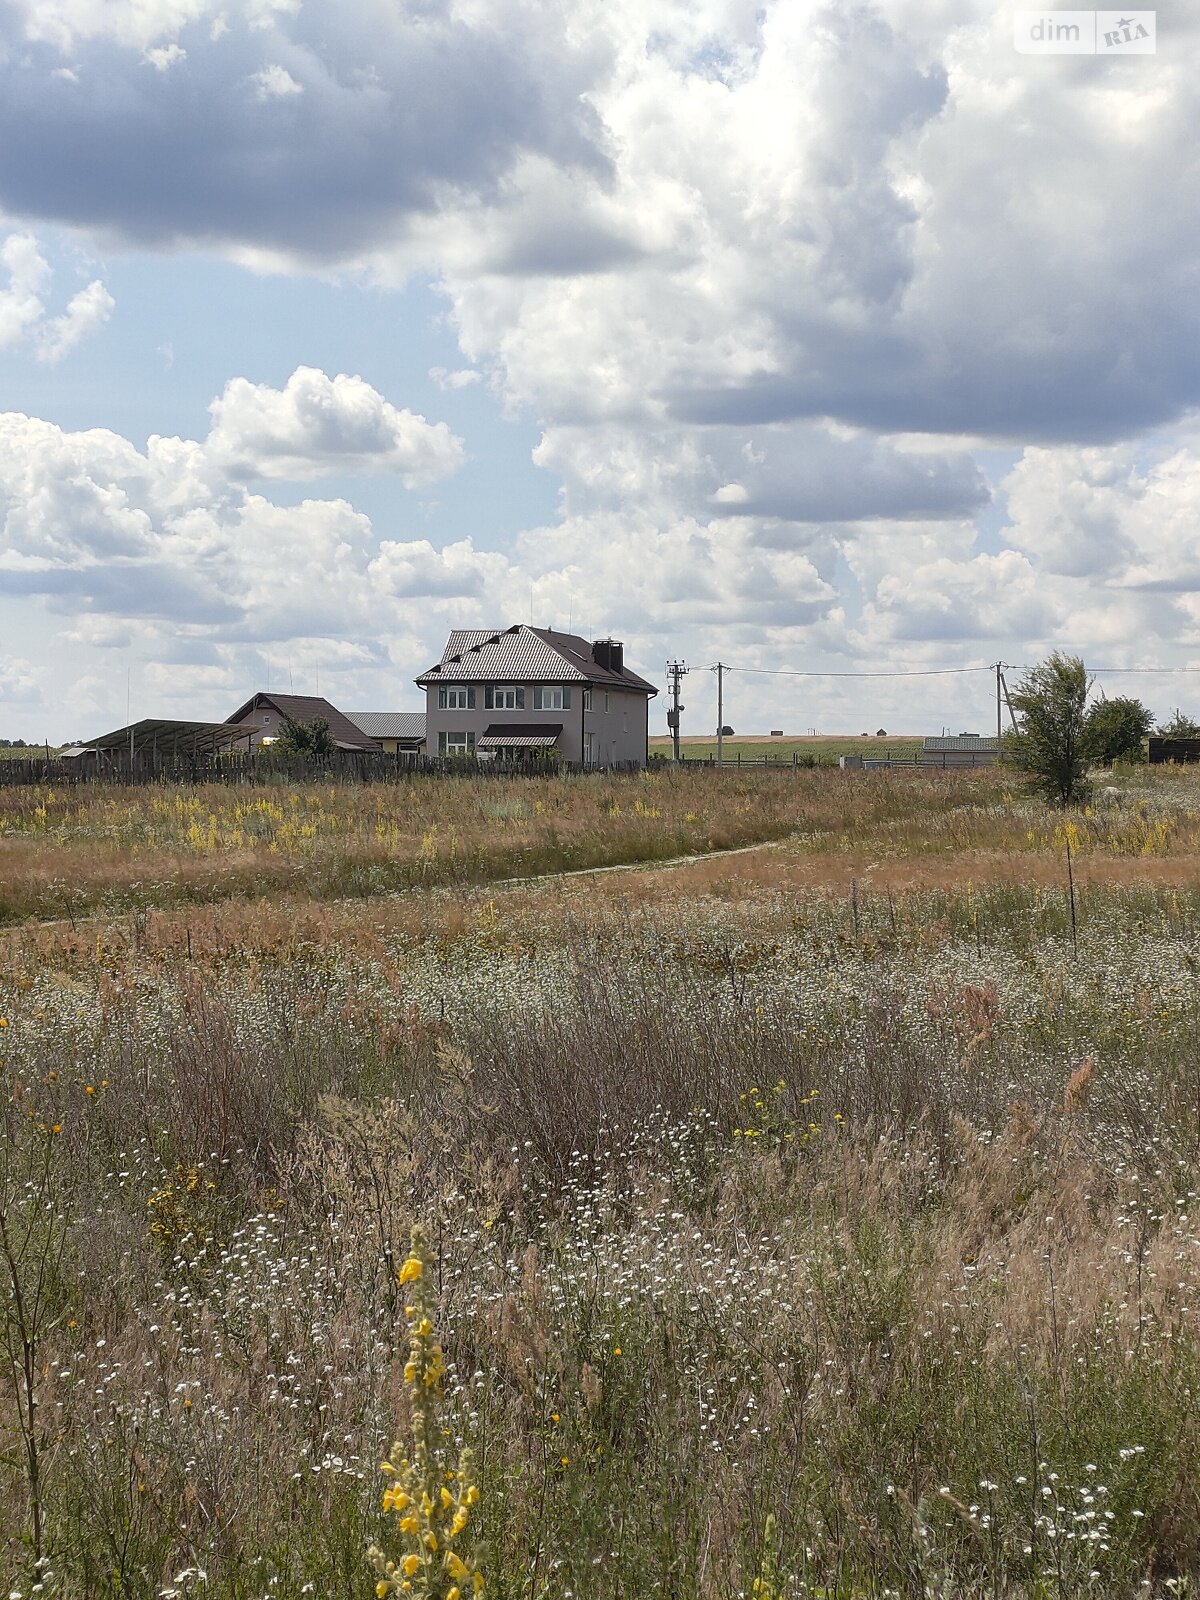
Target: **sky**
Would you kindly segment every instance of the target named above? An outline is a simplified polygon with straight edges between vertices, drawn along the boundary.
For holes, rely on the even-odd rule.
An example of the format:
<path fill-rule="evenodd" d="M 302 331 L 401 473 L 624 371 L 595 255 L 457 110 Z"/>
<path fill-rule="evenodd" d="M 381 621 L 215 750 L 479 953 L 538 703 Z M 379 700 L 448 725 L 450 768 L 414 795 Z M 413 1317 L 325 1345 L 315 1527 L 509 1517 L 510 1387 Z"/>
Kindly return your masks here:
<path fill-rule="evenodd" d="M 415 677 L 437 659 L 449 629 L 533 623 L 624 640 L 629 664 L 665 689 L 667 660 L 686 660 L 684 733 L 715 727 L 715 661 L 728 663 L 725 719 L 740 732 L 954 732 L 993 725 L 993 661 L 1025 666 L 1058 648 L 1082 655 L 1107 691 L 1200 713 L 1200 9 L 1159 6 L 1155 54 L 1027 54 L 1014 47 L 1015 10 L 977 0 L 0 0 L 0 736 L 60 743 L 147 716 L 224 719 L 259 688 L 320 692 L 345 711 L 419 708 Z M 665 732 L 665 693 L 652 705 L 651 732 Z"/>

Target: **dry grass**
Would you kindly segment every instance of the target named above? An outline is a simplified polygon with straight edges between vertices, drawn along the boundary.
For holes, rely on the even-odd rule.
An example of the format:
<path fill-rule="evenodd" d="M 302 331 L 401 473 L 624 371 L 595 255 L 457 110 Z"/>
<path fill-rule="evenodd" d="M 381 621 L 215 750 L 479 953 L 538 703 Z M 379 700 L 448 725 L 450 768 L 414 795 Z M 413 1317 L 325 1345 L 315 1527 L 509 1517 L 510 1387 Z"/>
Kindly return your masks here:
<path fill-rule="evenodd" d="M 1007 798 L 997 778 L 865 782 L 802 773 L 800 835 L 778 849 L 683 868 L 539 885 L 435 885 L 372 899 L 320 899 L 266 881 L 259 896 L 11 928 L 0 937 L 0 1064 L 8 1089 L 0 1138 L 0 1319 L 14 1362 L 0 1371 L 0 1591 L 87 1596 L 343 1597 L 371 1592 L 363 1550 L 380 1529 L 376 1464 L 403 1419 L 406 1336 L 394 1274 L 414 1221 L 436 1247 L 438 1320 L 455 1370 L 446 1425 L 477 1452 L 489 1584 L 495 1594 L 732 1600 L 769 1581 L 772 1596 L 1160 1596 L 1200 1574 L 1197 1450 L 1200 1092 L 1193 1043 L 1200 1006 L 1200 890 L 1187 853 L 1134 857 L 1116 846 L 1168 813 L 1184 819 L 1152 837 L 1183 849 L 1192 782 L 1145 780 L 1084 838 L 1073 941 L 1054 819 Z M 362 839 L 389 797 L 349 790 L 337 837 Z M 558 816 L 583 828 L 592 800 L 566 789 Z M 74 858 L 95 815 L 55 822 Z M 500 792 L 456 796 L 456 830 Z M 912 860 L 866 848 L 898 836 L 924 841 Z M 1043 841 L 1008 859 L 987 834 Z M 764 789 L 726 787 L 736 810 L 727 827 Z M 647 780 L 612 794 L 671 797 Z M 687 783 L 670 805 L 696 806 Z"/>

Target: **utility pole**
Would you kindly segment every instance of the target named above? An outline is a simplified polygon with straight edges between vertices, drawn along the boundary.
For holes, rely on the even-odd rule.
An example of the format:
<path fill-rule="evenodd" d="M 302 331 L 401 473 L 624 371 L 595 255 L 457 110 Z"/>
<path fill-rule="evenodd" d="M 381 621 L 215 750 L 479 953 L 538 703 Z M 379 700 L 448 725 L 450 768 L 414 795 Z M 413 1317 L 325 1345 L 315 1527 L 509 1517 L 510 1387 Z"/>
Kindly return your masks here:
<path fill-rule="evenodd" d="M 723 763 L 723 728 L 724 724 L 723 703 L 723 674 L 728 669 L 723 663 L 718 662 L 713 669 L 717 673 L 718 689 L 717 749 L 717 759 L 718 767 Z"/>
<path fill-rule="evenodd" d="M 682 678 L 690 671 L 683 661 L 669 661 L 666 668 L 671 681 L 672 708 L 668 712 L 668 726 L 672 729 L 673 741 L 673 759 L 676 764 L 680 762 L 680 714 L 685 708 L 680 701 L 680 691 Z"/>
<path fill-rule="evenodd" d="M 1006 678 L 1004 677 L 1002 672 L 1001 679 L 1005 700 L 1014 732 L 1018 732 L 1018 725 L 1012 705 Z"/>
<path fill-rule="evenodd" d="M 996 734 L 998 741 L 1003 735 L 1002 708 L 1002 692 L 1015 730 L 1016 720 L 1009 699 L 1007 684 L 1004 674 L 1004 669 L 1012 665 L 1001 660 L 992 665 L 996 675 Z"/>

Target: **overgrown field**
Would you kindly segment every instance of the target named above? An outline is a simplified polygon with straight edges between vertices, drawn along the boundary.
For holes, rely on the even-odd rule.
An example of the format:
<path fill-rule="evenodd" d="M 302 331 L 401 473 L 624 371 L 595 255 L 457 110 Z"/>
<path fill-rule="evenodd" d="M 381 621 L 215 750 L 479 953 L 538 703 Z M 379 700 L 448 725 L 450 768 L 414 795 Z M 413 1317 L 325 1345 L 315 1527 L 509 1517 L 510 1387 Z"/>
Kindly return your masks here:
<path fill-rule="evenodd" d="M 671 770 L 641 777 L 411 777 L 388 783 L 125 788 L 98 784 L 58 788 L 0 788 L 0 923 L 30 917 L 67 919 L 98 910 L 123 911 L 289 892 L 309 900 L 360 896 L 673 857 L 779 839 L 799 828 L 835 838 L 847 813 L 864 828 L 916 813 L 913 793 L 865 784 L 850 788 L 840 772 L 714 774 Z M 940 813 L 960 805 L 964 786 L 945 782 L 924 791 L 927 804 Z"/>
<path fill-rule="evenodd" d="M 1130 777 L 1068 823 L 1010 792 L 1002 775 L 715 775 L 505 788 L 493 779 L 400 791 L 283 791 L 271 837 L 252 846 L 261 897 L 134 898 L 136 878 L 88 877 L 88 854 L 171 888 L 172 861 L 218 869 L 244 793 L 84 792 L 6 813 L 2 861 L 20 861 L 24 895 L 68 858 L 90 897 L 62 919 L 0 934 L 0 1070 L 7 1085 L 0 1145 L 0 1594 L 253 1599 L 370 1596 L 369 1543 L 395 1538 L 380 1509 L 380 1462 L 407 1421 L 409 1336 L 397 1272 L 418 1222 L 434 1256 L 430 1287 L 449 1369 L 438 1424 L 474 1451 L 485 1594 L 525 1599 L 1182 1594 L 1200 1574 L 1200 1199 L 1200 883 L 1194 871 L 1200 792 L 1188 773 Z M 587 847 L 589 821 L 608 816 L 604 850 L 672 854 L 684 830 L 730 842 L 767 823 L 780 846 L 683 868 L 502 886 L 439 870 L 393 894 L 334 899 L 329 860 L 368 845 L 382 816 L 410 841 L 434 824 L 483 850 L 497 804 L 528 806 L 494 876 L 525 851 Z"/>

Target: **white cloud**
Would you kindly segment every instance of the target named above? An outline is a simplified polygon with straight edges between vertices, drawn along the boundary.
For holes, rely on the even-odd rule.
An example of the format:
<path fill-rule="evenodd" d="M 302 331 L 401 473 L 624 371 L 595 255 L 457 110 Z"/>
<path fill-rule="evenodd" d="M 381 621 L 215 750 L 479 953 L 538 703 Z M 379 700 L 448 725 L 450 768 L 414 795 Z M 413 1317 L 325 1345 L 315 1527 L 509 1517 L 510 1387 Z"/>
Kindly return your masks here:
<path fill-rule="evenodd" d="M 664 647 L 730 650 L 757 662 L 931 661 L 1059 643 L 1114 652 L 1189 649 L 1200 625 L 1200 441 L 1188 419 L 1200 402 L 1194 130 L 1200 107 L 1200 13 L 1172 13 L 1170 50 L 1137 62 L 1031 61 L 1012 52 L 999 0 L 764 0 L 564 0 L 548 7 L 507 0 L 396 8 L 355 0 L 231 8 L 214 0 L 16 0 L 0 12 L 0 199 L 12 212 L 174 249 L 193 243 L 285 271 L 345 269 L 387 287 L 430 273 L 446 293 L 464 364 L 430 369 L 445 391 L 486 381 L 513 415 L 540 421 L 536 464 L 561 482 L 561 517 L 500 553 L 483 548 L 491 532 L 385 540 L 347 503 L 312 500 L 287 511 L 245 491 L 246 481 L 389 472 L 411 487 L 456 470 L 464 448 L 446 426 L 395 408 L 362 380 L 299 369 L 282 389 L 236 378 L 215 403 L 207 441 L 152 439 L 144 454 L 114 435 L 50 436 L 24 426 L 5 557 L 25 585 L 55 580 L 118 617 L 134 571 L 144 611 L 264 634 L 346 625 L 387 650 L 459 618 L 525 615 L 531 585 L 541 620 L 586 616 L 658 659 Z M 47 351 L 88 312 L 48 314 L 46 263 L 23 228 L 0 267 L 0 342 Z M 147 160 L 177 181 L 148 183 Z"/>
<path fill-rule="evenodd" d="M 426 540 L 404 542 L 386 541 L 381 544 L 378 557 L 368 567 L 368 577 L 384 596 L 402 599 L 434 597 L 488 601 L 495 606 L 501 605 L 511 564 L 507 557 L 497 553 L 477 551 L 469 539 L 450 544 L 439 550 Z"/>
<path fill-rule="evenodd" d="M 94 280 L 70 299 L 63 314 L 48 321 L 39 331 L 37 350 L 39 359 L 52 363 L 58 362 L 82 339 L 105 324 L 115 308 L 116 302 L 101 281 Z"/>
<path fill-rule="evenodd" d="M 143 52 L 143 59 L 158 71 L 164 72 L 180 62 L 186 60 L 186 52 L 180 45 L 172 43 L 168 45 L 149 48 Z"/>
<path fill-rule="evenodd" d="M 285 99 L 303 94 L 303 88 L 281 64 L 273 63 L 251 75 L 249 81 L 253 87 L 255 98 L 261 102 Z"/>
<path fill-rule="evenodd" d="M 341 374 L 332 378 L 315 368 L 299 367 L 281 390 L 236 377 L 209 408 L 214 422 L 205 448 L 230 476 L 309 480 L 331 472 L 392 473 L 409 487 L 431 483 L 457 470 L 464 458 L 462 443 L 444 423 L 431 423 L 419 414 L 394 407 L 362 379 Z"/>
<path fill-rule="evenodd" d="M 13 0 L 12 6 L 24 39 L 32 43 L 45 42 L 67 51 L 91 41 L 105 41 L 143 52 L 165 40 L 175 39 L 186 27 L 209 18 L 214 28 L 223 24 L 229 0 Z M 238 11 L 253 24 L 262 25 L 273 17 L 296 11 L 300 0 L 239 0 Z"/>
<path fill-rule="evenodd" d="M 62 315 L 47 317 L 44 296 L 53 275 L 32 234 L 16 233 L 6 236 L 0 246 L 0 310 L 0 349 L 17 347 L 23 344 L 31 347 L 42 361 L 58 362 L 74 345 L 108 321 L 116 303 L 101 281 L 95 280 L 73 296 Z"/>
<path fill-rule="evenodd" d="M 429 369 L 429 375 L 441 390 L 458 390 L 481 382 L 482 374 L 474 368 L 451 370 L 441 366 L 436 366 Z"/>
<path fill-rule="evenodd" d="M 0 654 L 0 713 L 10 708 L 27 707 L 37 704 L 39 698 L 39 690 L 32 665 L 28 660 L 6 654 Z M 14 736 L 6 731 L 6 736 Z"/>
<path fill-rule="evenodd" d="M 11 234 L 0 245 L 0 268 L 7 279 L 7 285 L 0 277 L 0 349 L 13 347 L 26 338 L 42 319 L 44 310 L 41 294 L 50 277 L 49 266 L 38 250 L 36 240 L 29 234 Z"/>

